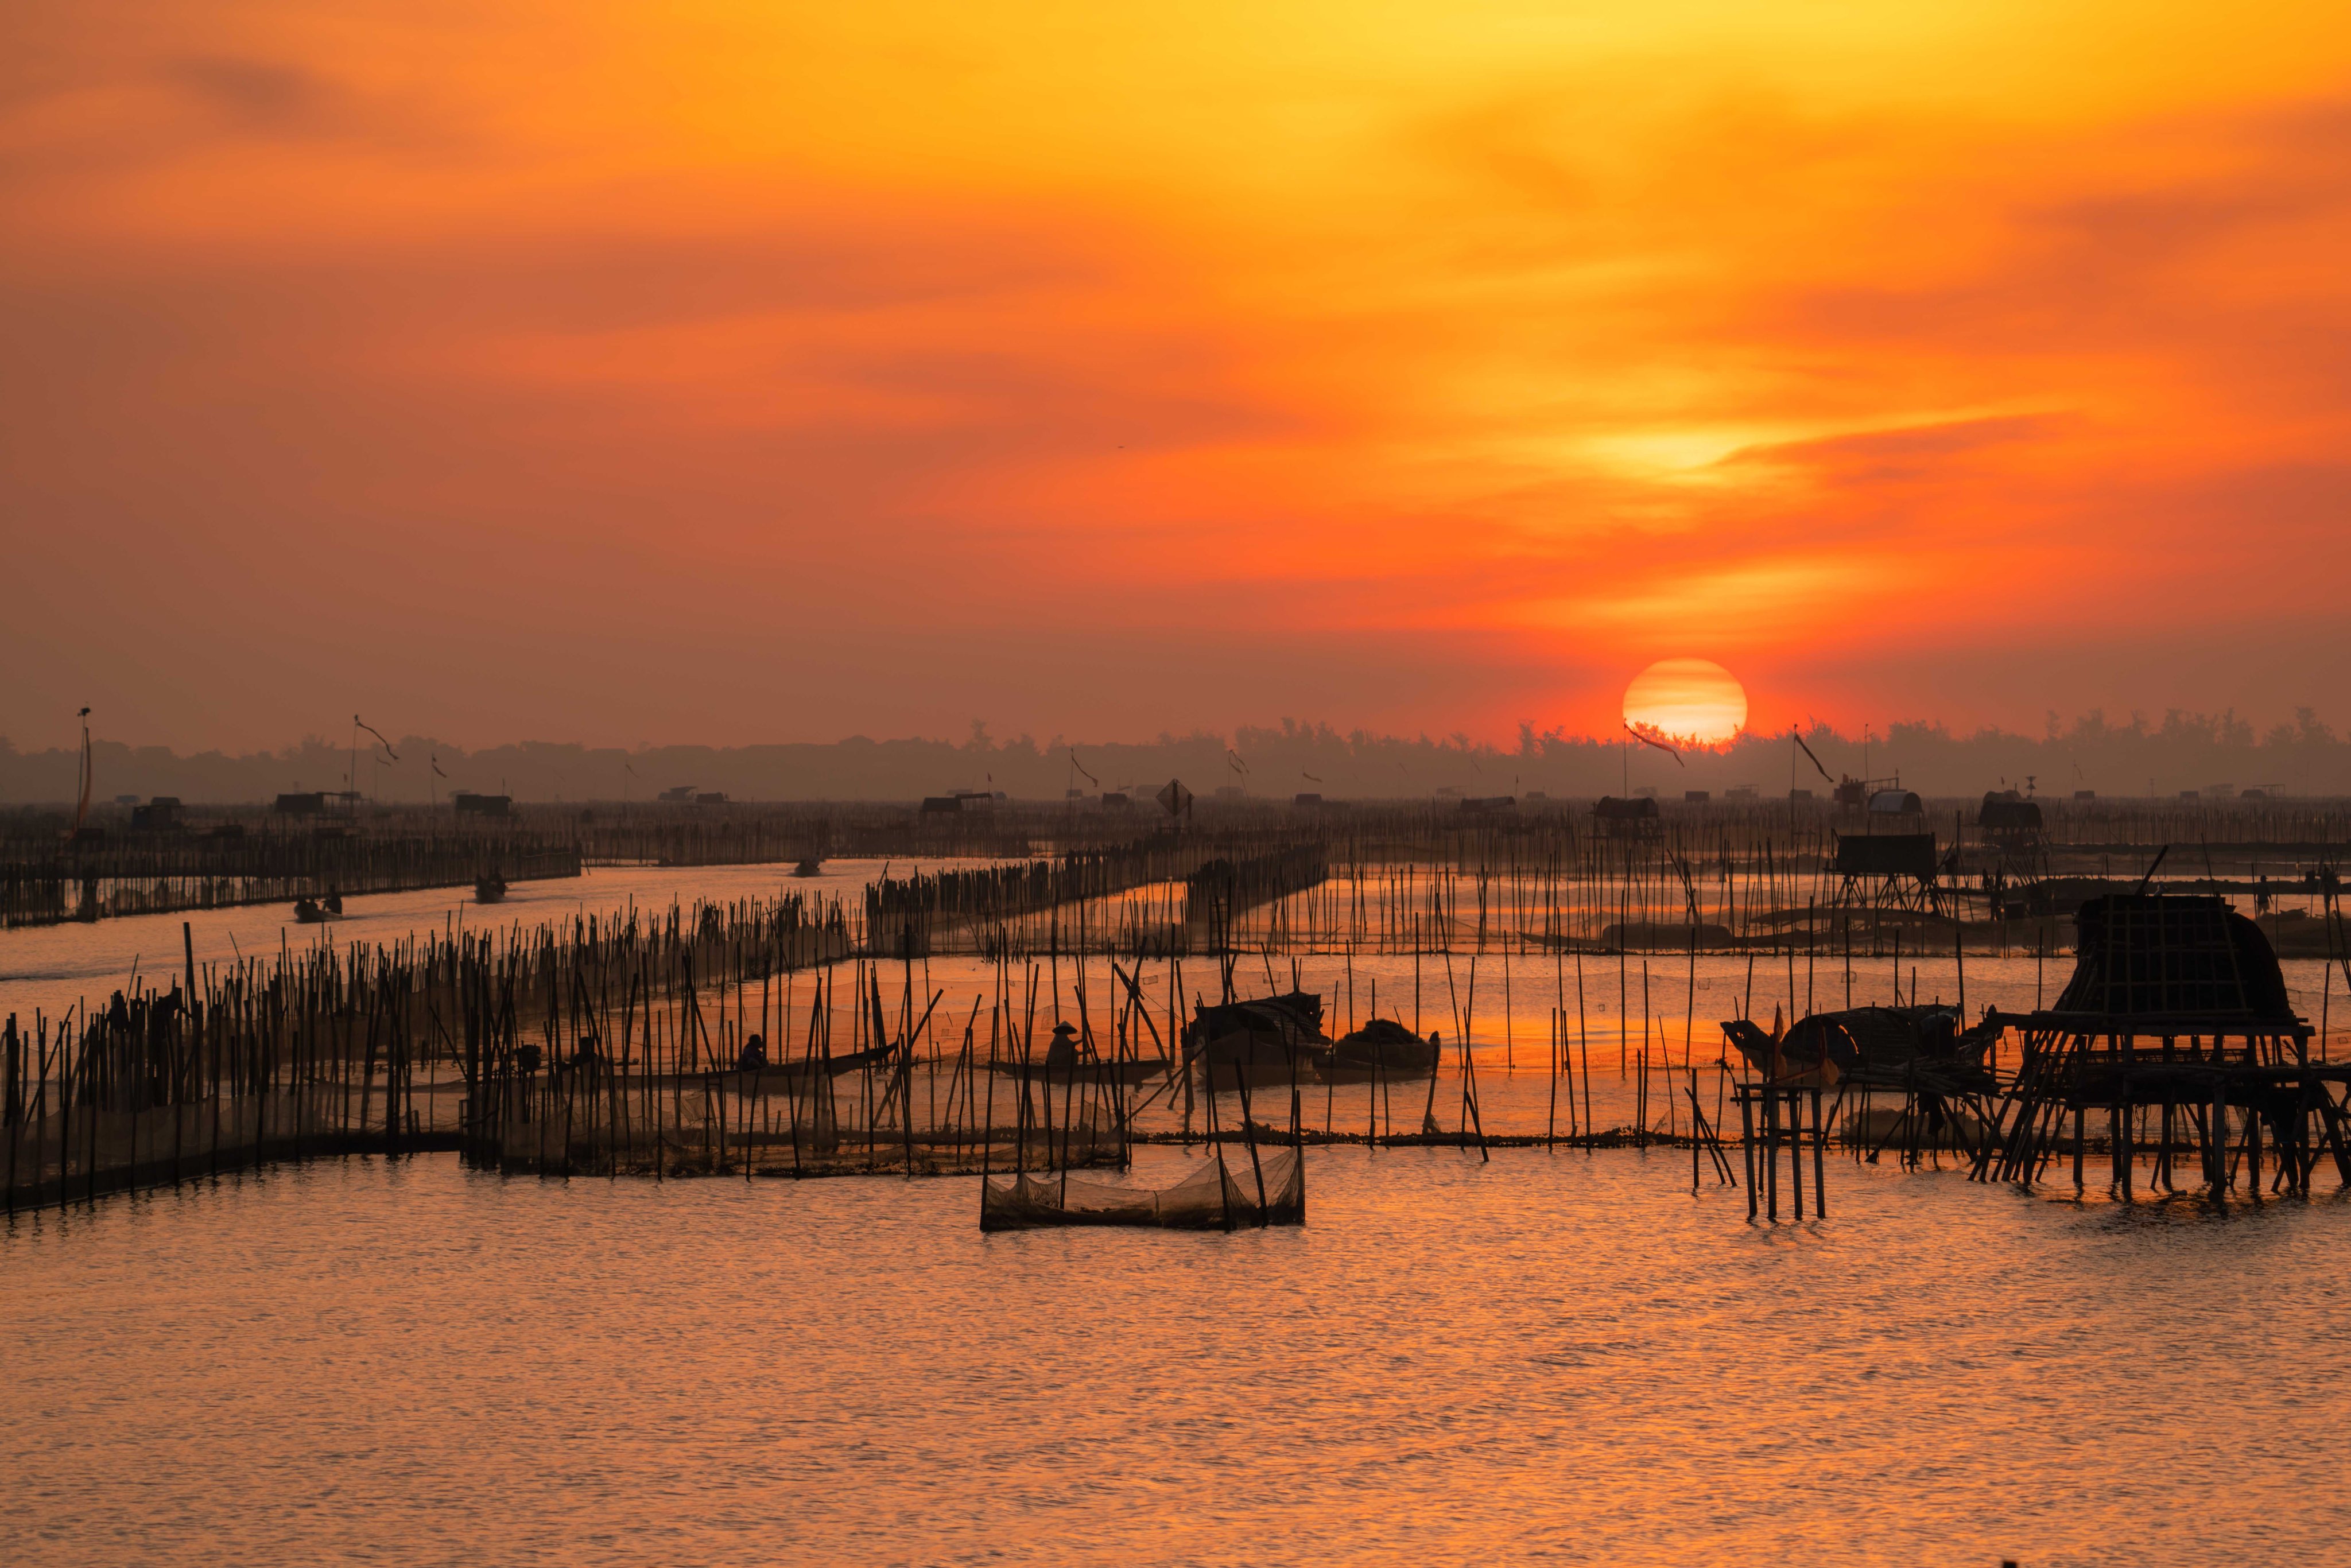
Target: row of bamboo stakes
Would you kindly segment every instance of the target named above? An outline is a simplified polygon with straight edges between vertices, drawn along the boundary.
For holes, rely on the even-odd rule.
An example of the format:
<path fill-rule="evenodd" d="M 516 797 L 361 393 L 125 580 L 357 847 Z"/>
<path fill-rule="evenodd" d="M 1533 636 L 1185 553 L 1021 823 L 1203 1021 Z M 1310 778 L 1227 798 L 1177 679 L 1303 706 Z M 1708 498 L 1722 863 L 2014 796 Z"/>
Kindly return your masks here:
<path fill-rule="evenodd" d="M 8 1207 L 39 1207 L 274 1160 L 361 1150 L 452 1148 L 502 1169 L 620 1175 L 933 1173 L 1125 1160 L 1135 1141 L 1202 1136 L 1193 1075 L 1175 1071 L 1186 1009 L 1186 956 L 1209 959 L 1218 997 L 1252 986 L 1242 958 L 1262 962 L 1266 991 L 1278 990 L 1277 956 L 1332 954 L 1346 962 L 1345 1020 L 1356 1021 L 1353 956 L 1413 955 L 1417 1033 L 1421 960 L 1443 965 L 1459 1103 L 1437 1118 L 1437 1082 L 1366 1082 L 1360 1134 L 1336 1082 L 1323 1084 L 1322 1137 L 1374 1142 L 1692 1142 L 1714 1144 L 1728 1077 L 1719 1073 L 1710 1118 L 1695 1082 L 1665 1093 L 1662 1134 L 1646 1100 L 1658 1073 L 1694 1074 L 1695 953 L 1678 1067 L 1642 977 L 1641 1039 L 1631 1040 L 1631 956 L 1617 946 L 1618 1075 L 1636 1095 L 1632 1126 L 1602 1128 L 1593 1115 L 1586 959 L 1609 925 L 1672 924 L 1784 932 L 1802 894 L 1808 925 L 1822 930 L 1819 842 L 1614 839 L 1571 827 L 1564 834 L 1491 836 L 1476 863 L 1365 859 L 1373 843 L 1317 832 L 1260 838 L 1261 854 L 1184 861 L 1155 846 L 1047 872 L 1073 897 L 1050 904 L 1042 944 L 1007 935 L 1038 915 L 1035 873 L 957 885 L 884 884 L 879 906 L 934 910 L 921 952 L 901 921 L 894 955 L 836 902 L 798 896 L 580 916 L 560 925 L 435 933 L 385 946 L 317 946 L 200 967 L 130 988 L 103 1007 L 4 1025 Z M 1494 1135 L 1483 1124 L 1474 1055 L 1477 962 L 1491 955 L 1510 1007 L 1512 965 L 1549 960 L 1551 1093 L 1544 1134 Z M 987 959 L 987 984 L 967 1001 L 930 985 L 927 963 L 962 932 Z M 1061 1021 L 1065 964 L 1075 976 L 1077 1071 L 1056 1065 L 1040 1018 Z M 1207 921 L 1206 944 L 1153 944 Z M 1793 946 L 1762 956 L 1787 963 L 1791 1012 L 1797 996 Z M 1453 988 L 1457 956 L 1468 964 L 1468 1001 Z M 1842 924 L 1849 977 L 1855 921 Z"/>

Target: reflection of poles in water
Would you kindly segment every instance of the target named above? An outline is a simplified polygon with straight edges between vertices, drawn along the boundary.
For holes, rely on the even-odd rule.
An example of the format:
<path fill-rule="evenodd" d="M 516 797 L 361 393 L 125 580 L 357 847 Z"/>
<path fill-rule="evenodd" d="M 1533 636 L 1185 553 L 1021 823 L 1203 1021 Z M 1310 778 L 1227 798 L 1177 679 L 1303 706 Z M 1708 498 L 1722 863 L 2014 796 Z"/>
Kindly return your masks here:
<path fill-rule="evenodd" d="M 1578 1001 L 1578 1019 L 1577 1038 L 1581 1049 L 1583 1088 L 1583 1128 L 1587 1142 L 1587 1154 L 1592 1146 L 1589 1140 L 1596 1134 L 1597 1129 L 1593 1122 L 1590 1100 L 1590 1072 L 1584 973 L 1580 948 L 1577 954 Z"/>
<path fill-rule="evenodd" d="M 1235 1228 L 1229 1204 L 1229 1177 L 1222 1153 L 1221 1134 L 1217 1108 L 1217 1088 L 1214 1082 L 1213 1059 L 1203 1053 L 1203 1067 L 1207 1076 L 1206 1100 L 1207 1142 L 1217 1166 L 1218 1185 L 1218 1208 L 1223 1228 L 1228 1233 Z"/>
<path fill-rule="evenodd" d="M 1253 1112 L 1251 1107 L 1247 1068 L 1237 1061 L 1236 1077 L 1243 1114 L 1244 1139 L 1249 1155 L 1258 1198 L 1258 1225 L 1263 1228 L 1268 1223 L 1268 1207 L 1259 1154 L 1254 1137 Z M 1211 1082 L 1213 1086 L 1213 1067 L 1211 1067 Z"/>
<path fill-rule="evenodd" d="M 1682 1065 L 1686 1071 L 1691 1067 L 1691 1056 L 1694 1046 L 1695 991 L 1696 982 L 1697 933 L 1695 925 L 1689 933 L 1688 952 L 1688 977 L 1686 1008 L 1684 1059 Z"/>
<path fill-rule="evenodd" d="M 1629 1052 L 1629 962 L 1626 952 L 1625 923 L 1629 919 L 1629 908 L 1625 900 L 1629 897 L 1630 878 L 1629 846 L 1627 852 L 1627 873 L 1625 884 L 1625 893 L 1620 896 L 1618 952 L 1620 977 L 1619 1032 L 1620 1038 L 1620 1082 L 1625 1077 Z"/>
<path fill-rule="evenodd" d="M 998 1024 L 1001 1002 L 1000 977 L 998 1003 L 991 1005 L 991 1034 L 987 1072 L 988 1085 L 979 1133 L 982 1180 L 981 1186 L 983 1213 L 985 1208 L 992 1160 L 993 1133 L 993 1090 L 996 1078 Z"/>
<path fill-rule="evenodd" d="M 1560 1054 L 1563 1042 L 1563 978 L 1559 971 L 1562 961 L 1554 946 L 1556 991 L 1560 992 L 1551 1014 L 1549 1032 L 1550 1041 L 1550 1070 L 1551 1077 L 1546 1134 L 1547 1145 L 1556 1147 L 1556 1114 L 1558 1104 Z M 1573 1113 L 1571 1089 L 1571 1110 Z"/>
<path fill-rule="evenodd" d="M 1460 1040 L 1463 1082 L 1464 1135 L 1474 1130 L 1479 1139 L 1482 1163 L 1490 1163 L 1490 1151 L 1484 1134 L 1476 1090 L 1474 1058 L 1471 1051 L 1471 1026 L 1474 1017 L 1476 956 L 1472 955 L 1468 979 L 1468 998 L 1463 1008 Z"/>
<path fill-rule="evenodd" d="M 1809 1016 L 1815 1007 L 1815 968 L 1817 946 L 1817 899 L 1808 897 L 1806 918 L 1806 965 L 1803 1016 Z M 1790 956 L 1792 997 L 1793 988 L 1792 971 L 1792 951 Z M 1792 1001 L 1791 1016 L 1796 1016 Z"/>
<path fill-rule="evenodd" d="M 1510 950 L 1506 936 L 1502 950 L 1503 984 L 1505 1005 L 1505 1027 L 1506 1072 L 1514 1071 L 1513 1017 L 1511 999 Z M 1472 973 L 1474 977 L 1474 958 Z"/>
<path fill-rule="evenodd" d="M 1646 1119 L 1649 1047 L 1654 1017 L 1651 1000 L 1649 967 L 1645 956 L 1642 966 L 1644 1006 L 1644 1042 L 1640 1056 L 1640 1082 L 1638 1086 L 1639 1115 L 1638 1120 L 1644 1147 L 1649 1130 Z"/>
<path fill-rule="evenodd" d="M 1025 1023 L 1019 1042 L 1020 1056 L 1019 1075 L 1019 1093 L 1016 1114 L 1015 1141 L 1015 1176 L 1024 1171 L 1026 1150 L 1032 1120 L 1031 1090 L 1031 1059 L 1029 1032 Z M 1029 976 L 1029 1010 L 1032 1018 L 1035 978 L 1033 966 Z"/>
<path fill-rule="evenodd" d="M 1195 1093 L 1192 1075 L 1186 1063 L 1182 1061 L 1182 1038 L 1177 1030 L 1177 1009 L 1183 987 L 1180 957 L 1174 957 L 1170 964 L 1171 977 L 1168 1006 L 1170 1051 L 1178 1058 L 1176 1067 L 1182 1080 L 1184 1108 L 1182 1131 L 1184 1146 L 1188 1147 L 1191 1141 L 1195 1106 Z"/>

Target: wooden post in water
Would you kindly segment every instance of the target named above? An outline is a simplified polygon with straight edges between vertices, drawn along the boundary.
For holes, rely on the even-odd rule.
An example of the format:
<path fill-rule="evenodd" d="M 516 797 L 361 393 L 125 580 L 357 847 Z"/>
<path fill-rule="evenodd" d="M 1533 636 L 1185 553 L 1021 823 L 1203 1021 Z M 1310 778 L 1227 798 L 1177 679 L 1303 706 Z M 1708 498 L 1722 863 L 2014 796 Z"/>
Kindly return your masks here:
<path fill-rule="evenodd" d="M 1813 1139 L 1814 1211 L 1816 1218 L 1825 1218 L 1824 1174 L 1825 1144 L 1827 1130 L 1823 1113 L 1823 1090 L 1814 1087 L 1811 1092 Z"/>
<path fill-rule="evenodd" d="M 1755 1129 L 1752 1110 L 1752 1086 L 1741 1082 L 1733 1088 L 1732 1094 L 1741 1118 L 1742 1155 L 1750 1219 L 1750 1223 L 1756 1218 L 1759 1200 L 1754 1140 Z"/>
<path fill-rule="evenodd" d="M 1790 1175 L 1793 1202 L 1792 1219 L 1800 1224 L 1804 1217 L 1803 1138 L 1803 1120 L 1800 1090 L 1791 1088 L 1786 1092 L 1791 1164 Z"/>

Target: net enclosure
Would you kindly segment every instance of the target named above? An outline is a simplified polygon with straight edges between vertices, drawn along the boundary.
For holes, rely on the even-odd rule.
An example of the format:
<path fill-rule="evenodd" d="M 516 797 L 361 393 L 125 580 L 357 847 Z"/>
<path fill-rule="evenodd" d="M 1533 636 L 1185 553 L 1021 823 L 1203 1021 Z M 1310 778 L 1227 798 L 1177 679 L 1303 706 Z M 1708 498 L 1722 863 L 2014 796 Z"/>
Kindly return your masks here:
<path fill-rule="evenodd" d="M 1266 1225 L 1299 1225 L 1304 1223 L 1305 1192 L 1302 1150 L 1293 1146 L 1262 1151 L 1232 1166 L 1218 1153 L 1170 1186 L 1151 1187 L 1086 1178 L 1058 1172 L 1019 1173 L 983 1180 L 980 1224 L 984 1231 L 1063 1226 L 1117 1226 L 1196 1229 L 1225 1229 Z"/>

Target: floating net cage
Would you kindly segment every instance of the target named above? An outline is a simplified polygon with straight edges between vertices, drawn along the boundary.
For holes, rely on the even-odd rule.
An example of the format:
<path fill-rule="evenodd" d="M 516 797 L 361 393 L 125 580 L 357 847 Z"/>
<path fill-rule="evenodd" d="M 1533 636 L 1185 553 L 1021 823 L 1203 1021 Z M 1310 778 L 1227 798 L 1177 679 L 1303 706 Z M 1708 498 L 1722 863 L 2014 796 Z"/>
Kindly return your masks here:
<path fill-rule="evenodd" d="M 1304 1222 L 1305 1193 L 1302 1150 L 1295 1146 L 1262 1151 L 1234 1165 L 1217 1152 L 1176 1183 L 1157 1188 L 1074 1176 L 1063 1172 L 1017 1173 L 983 1181 L 980 1224 L 987 1231 L 1061 1226 L 1118 1226 L 1193 1229 L 1227 1229 L 1266 1225 L 1297 1225 Z"/>

